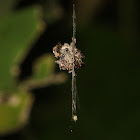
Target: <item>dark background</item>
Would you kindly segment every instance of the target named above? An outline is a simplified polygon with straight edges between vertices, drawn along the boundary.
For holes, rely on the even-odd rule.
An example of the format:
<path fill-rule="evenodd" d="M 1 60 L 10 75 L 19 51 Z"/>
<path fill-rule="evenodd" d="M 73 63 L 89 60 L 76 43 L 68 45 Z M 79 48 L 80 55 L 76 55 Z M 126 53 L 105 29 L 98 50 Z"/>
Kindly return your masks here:
<path fill-rule="evenodd" d="M 85 64 L 83 68 L 77 71 L 77 85 L 79 100 L 78 120 L 75 124 L 71 120 L 71 76 L 69 73 L 69 79 L 64 85 L 52 86 L 34 90 L 35 100 L 32 110 L 29 123 L 22 129 L 14 133 L 1 138 L 5 140 L 17 139 L 22 140 L 53 140 L 57 139 L 66 140 L 74 139 L 81 140 L 79 139 L 96 140 L 140 140 L 140 81 L 140 67 L 139 62 L 140 58 L 139 35 L 139 3 L 135 0 L 89 0 L 77 0 L 76 4 L 77 22 L 77 46 L 85 56 L 84 60 Z M 58 0 L 58 3 L 63 7 L 63 17 L 56 22 L 48 25 L 45 16 L 43 18 L 47 25 L 47 27 L 45 31 L 36 42 L 34 46 L 21 66 L 22 71 L 19 79 L 23 79 L 31 73 L 31 64 L 37 57 L 47 52 L 52 52 L 52 47 L 56 45 L 59 42 L 71 42 L 72 32 L 72 6 L 73 2 L 70 0 Z M 45 14 L 45 4 L 51 4 L 52 1 L 48 0 L 22 0 L 18 2 L 13 10 L 17 10 L 25 7 L 37 4 L 41 5 Z M 59 71 L 58 66 L 56 71 Z"/>

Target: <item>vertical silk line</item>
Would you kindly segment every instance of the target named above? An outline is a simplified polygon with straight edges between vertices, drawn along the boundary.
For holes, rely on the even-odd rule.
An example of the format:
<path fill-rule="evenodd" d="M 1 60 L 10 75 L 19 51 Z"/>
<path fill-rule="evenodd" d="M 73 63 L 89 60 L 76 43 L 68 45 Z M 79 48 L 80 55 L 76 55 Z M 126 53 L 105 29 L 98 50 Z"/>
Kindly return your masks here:
<path fill-rule="evenodd" d="M 75 68 L 74 70 L 75 66 L 75 55 L 76 41 L 76 17 L 75 10 L 75 6 L 73 3 L 73 17 L 72 15 L 73 19 L 73 35 L 72 39 L 73 51 L 73 59 L 72 74 L 72 119 L 76 122 L 78 118 L 77 119 L 76 110 L 76 83 Z"/>
<path fill-rule="evenodd" d="M 76 16 L 75 9 L 75 5 L 73 3 L 73 36 L 75 39 L 76 35 Z"/>

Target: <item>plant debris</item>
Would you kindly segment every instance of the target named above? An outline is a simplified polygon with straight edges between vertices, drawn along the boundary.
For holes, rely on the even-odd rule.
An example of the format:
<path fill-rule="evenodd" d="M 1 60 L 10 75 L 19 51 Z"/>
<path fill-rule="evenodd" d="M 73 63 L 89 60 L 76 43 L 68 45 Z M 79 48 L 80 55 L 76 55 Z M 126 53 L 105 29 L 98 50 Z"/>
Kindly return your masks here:
<path fill-rule="evenodd" d="M 82 67 L 84 63 L 83 64 L 83 59 L 84 57 L 80 50 L 77 49 L 79 48 L 74 47 L 74 53 L 73 50 L 73 42 L 70 43 L 70 46 L 68 43 L 64 43 L 64 44 L 63 46 L 60 42 L 55 46 L 54 45 L 53 50 L 54 56 L 59 60 L 55 61 L 59 66 L 60 70 L 62 69 L 63 70 L 68 70 L 69 73 L 72 73 L 73 59 L 73 52 L 74 54 L 74 67 L 78 69 L 82 69 L 80 68 Z"/>

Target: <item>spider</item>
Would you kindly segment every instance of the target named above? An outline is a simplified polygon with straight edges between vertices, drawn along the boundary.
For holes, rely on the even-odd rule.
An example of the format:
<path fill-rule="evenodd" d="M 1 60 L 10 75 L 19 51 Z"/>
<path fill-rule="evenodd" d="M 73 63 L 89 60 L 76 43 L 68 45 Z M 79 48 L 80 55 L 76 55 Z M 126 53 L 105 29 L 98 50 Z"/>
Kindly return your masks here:
<path fill-rule="evenodd" d="M 54 45 L 53 50 L 54 56 L 59 60 L 55 61 L 59 66 L 60 70 L 62 69 L 63 70 L 68 70 L 69 74 L 70 73 L 72 72 L 73 60 L 73 42 L 70 43 L 70 46 L 68 43 L 64 43 L 64 44 L 63 46 L 60 42 L 55 46 Z M 82 69 L 80 68 L 82 67 L 84 63 L 83 64 L 83 59 L 84 57 L 80 50 L 78 50 L 75 46 L 74 51 L 74 67 L 78 69 Z"/>

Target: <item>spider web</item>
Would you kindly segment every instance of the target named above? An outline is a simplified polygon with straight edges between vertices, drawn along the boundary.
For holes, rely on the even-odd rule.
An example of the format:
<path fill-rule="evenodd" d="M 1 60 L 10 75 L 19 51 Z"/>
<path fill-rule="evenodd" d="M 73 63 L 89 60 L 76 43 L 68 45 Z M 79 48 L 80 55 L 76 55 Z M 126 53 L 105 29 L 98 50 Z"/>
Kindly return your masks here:
<path fill-rule="evenodd" d="M 76 17 L 75 10 L 75 6 L 73 3 L 73 36 L 72 40 L 73 48 L 73 60 L 72 75 L 72 119 L 76 122 L 77 121 L 76 108 L 76 92 L 77 94 L 76 89 L 76 80 L 75 71 L 74 66 L 75 68 L 75 61 L 74 63 L 75 58 L 75 54 L 76 40 Z"/>

